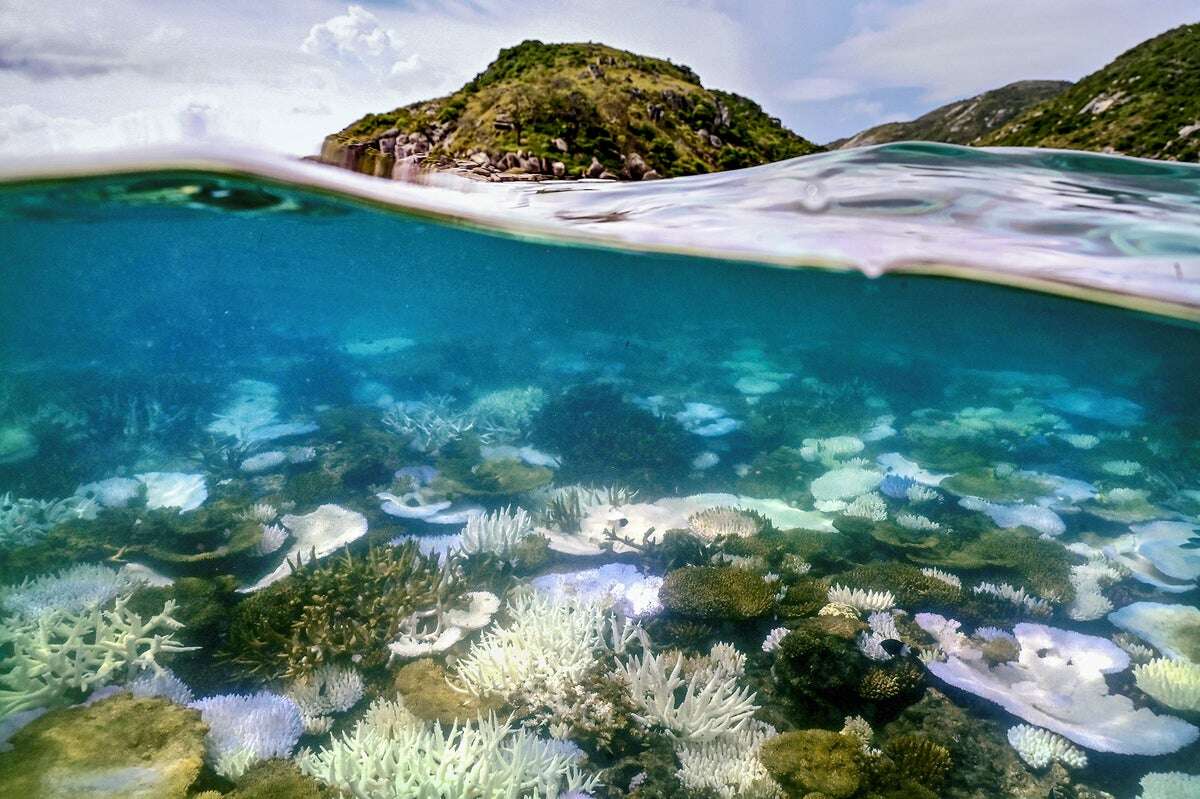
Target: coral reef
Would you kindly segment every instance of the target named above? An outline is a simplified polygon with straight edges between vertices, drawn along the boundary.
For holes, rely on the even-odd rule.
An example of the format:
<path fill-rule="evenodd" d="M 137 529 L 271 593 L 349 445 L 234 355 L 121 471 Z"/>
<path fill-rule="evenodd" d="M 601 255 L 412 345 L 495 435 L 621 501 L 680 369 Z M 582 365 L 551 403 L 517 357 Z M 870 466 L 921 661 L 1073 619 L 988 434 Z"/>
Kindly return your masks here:
<path fill-rule="evenodd" d="M 1184 711 L 1200 712 L 1200 665 L 1189 662 L 1160 658 L 1134 667 L 1133 674 L 1138 688 L 1165 706 Z"/>
<path fill-rule="evenodd" d="M 1073 768 L 1085 768 L 1087 764 L 1086 754 L 1063 737 L 1049 731 L 1023 724 L 1019 724 L 1009 729 L 1007 736 L 1009 742 L 1024 762 L 1034 769 L 1046 768 L 1052 761 L 1057 761 Z"/>
<path fill-rule="evenodd" d="M 783 733 L 764 742 L 760 748 L 760 757 L 767 772 L 792 796 L 803 796 L 814 793 L 836 799 L 847 799 L 857 793 L 863 781 L 863 755 L 858 740 L 850 736 L 825 730 L 811 729 Z"/>

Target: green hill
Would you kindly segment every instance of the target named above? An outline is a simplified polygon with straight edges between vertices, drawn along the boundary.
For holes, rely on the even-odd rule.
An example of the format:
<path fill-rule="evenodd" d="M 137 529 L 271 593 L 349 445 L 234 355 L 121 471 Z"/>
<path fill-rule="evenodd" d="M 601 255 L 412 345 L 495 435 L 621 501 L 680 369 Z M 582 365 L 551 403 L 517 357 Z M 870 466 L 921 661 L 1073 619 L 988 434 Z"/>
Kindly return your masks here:
<path fill-rule="evenodd" d="M 907 140 L 931 141 L 965 145 L 976 143 L 980 138 L 1037 104 L 1060 93 L 1073 84 L 1065 81 L 1027 80 L 1017 82 L 939 107 L 911 121 L 885 123 L 865 130 L 851 137 L 831 142 L 826 146 L 832 149 L 842 149 Z"/>
<path fill-rule="evenodd" d="M 822 149 L 784 127 L 751 100 L 732 93 L 704 88 L 691 68 L 593 43 L 549 44 L 531 40 L 502 51 L 485 70 L 453 94 L 361 118 L 324 141 L 320 160 L 371 174 L 391 176 L 398 167 L 455 168 L 495 179 L 547 176 L 601 176 L 634 179 L 686 175 L 754 165 L 811 153 Z"/>
<path fill-rule="evenodd" d="M 1134 47 L 1097 72 L 1088 75 L 1066 91 L 1043 102 L 982 139 L 980 144 L 1008 146 L 1036 146 L 1116 152 L 1132 156 L 1195 162 L 1200 160 L 1200 23 L 1175 28 Z"/>

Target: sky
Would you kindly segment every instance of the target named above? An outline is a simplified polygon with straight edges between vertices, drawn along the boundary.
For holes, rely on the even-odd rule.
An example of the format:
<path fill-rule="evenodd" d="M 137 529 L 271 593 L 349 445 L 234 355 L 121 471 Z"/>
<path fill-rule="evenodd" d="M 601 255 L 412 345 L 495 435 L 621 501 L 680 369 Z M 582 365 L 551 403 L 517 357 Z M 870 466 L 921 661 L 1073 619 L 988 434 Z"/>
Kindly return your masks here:
<path fill-rule="evenodd" d="M 51 151 L 89 151 L 167 143 L 236 142 L 297 155 L 316 153 L 322 138 L 364 114 L 451 92 L 488 65 L 499 49 L 532 38 L 548 41 L 595 41 L 692 66 L 707 86 L 746 94 L 801 135 L 820 143 L 887 121 L 912 118 L 941 104 L 1022 79 L 1077 79 L 1112 60 L 1121 51 L 1176 25 L 1200 20 L 1196 0 L 657 0 L 404 0 L 351 3 L 320 0 L 69 0 L 0 0 L 0 157 L 23 157 Z"/>

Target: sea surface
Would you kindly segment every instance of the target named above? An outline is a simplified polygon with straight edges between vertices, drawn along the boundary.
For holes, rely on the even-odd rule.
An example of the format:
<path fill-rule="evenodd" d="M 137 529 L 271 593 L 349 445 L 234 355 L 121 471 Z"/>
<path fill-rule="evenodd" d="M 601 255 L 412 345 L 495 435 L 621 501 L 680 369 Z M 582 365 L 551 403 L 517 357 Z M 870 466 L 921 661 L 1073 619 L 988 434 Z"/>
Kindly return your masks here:
<path fill-rule="evenodd" d="M 646 184 L 388 184 L 317 166 L 207 154 L 54 166 L 41 175 L 13 172 L 0 193 L 0 722 L 15 754 L 0 753 L 0 788 L 38 736 L 77 725 L 80 702 L 155 695 L 200 711 L 209 731 L 192 790 L 233 791 L 272 758 L 355 797 L 527 796 L 758 797 L 1194 796 L 1185 778 L 1144 775 L 1200 772 L 1200 167 L 1077 154 L 899 145 L 824 155 L 744 171 Z M 115 767 L 156 757 L 112 752 Z"/>

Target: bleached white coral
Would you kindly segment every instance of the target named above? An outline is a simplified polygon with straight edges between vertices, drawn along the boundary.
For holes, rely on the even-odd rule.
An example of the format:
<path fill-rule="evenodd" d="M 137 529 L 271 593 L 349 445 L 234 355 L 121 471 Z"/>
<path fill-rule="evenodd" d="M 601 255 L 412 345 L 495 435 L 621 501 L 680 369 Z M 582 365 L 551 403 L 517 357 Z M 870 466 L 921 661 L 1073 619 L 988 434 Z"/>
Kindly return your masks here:
<path fill-rule="evenodd" d="M 870 659 L 878 661 L 884 661 L 892 659 L 893 655 L 887 652 L 882 645 L 885 640 L 900 640 L 900 634 L 896 626 L 894 618 L 891 613 L 880 611 L 870 613 L 868 620 L 870 630 L 858 634 L 857 643 L 860 652 Z"/>
<path fill-rule="evenodd" d="M 1200 711 L 1200 665 L 1187 661 L 1159 658 L 1135 667 L 1133 672 L 1138 688 L 1166 706 L 1185 711 Z"/>
<path fill-rule="evenodd" d="M 187 705 L 193 701 L 192 690 L 170 670 L 165 668 L 158 672 L 148 670 L 132 680 L 125 686 L 134 697 L 162 697 L 180 705 Z"/>
<path fill-rule="evenodd" d="M 509 623 L 486 631 L 455 664 L 451 685 L 476 697 L 493 693 L 512 703 L 539 705 L 558 703 L 563 696 L 574 695 L 575 688 L 595 665 L 596 654 L 607 649 L 605 613 L 600 603 L 579 601 L 563 596 L 555 597 L 538 592 L 515 595 L 509 602 Z M 635 625 L 629 625 L 631 630 L 641 630 Z"/>
<path fill-rule="evenodd" d="M 480 396 L 468 408 L 465 416 L 473 420 L 478 428 L 505 440 L 512 440 L 520 437 L 528 427 L 533 417 L 546 402 L 546 392 L 542 389 L 534 386 L 496 390 Z"/>
<path fill-rule="evenodd" d="M 10 493 L 0 494 L 0 545 L 12 548 L 32 544 L 57 525 L 75 519 L 95 519 L 101 505 L 89 497 L 73 496 L 57 500 L 43 500 L 15 497 Z"/>
<path fill-rule="evenodd" d="M 1128 460 L 1110 460 L 1101 464 L 1101 469 L 1105 472 L 1117 476 L 1132 476 L 1141 472 L 1143 468 L 1140 463 Z"/>
<path fill-rule="evenodd" d="M 889 591 L 865 591 L 861 589 L 853 589 L 835 584 L 827 590 L 827 600 L 830 604 L 847 605 L 863 612 L 888 610 L 895 606 L 895 596 Z"/>
<path fill-rule="evenodd" d="M 296 703 L 300 711 L 305 729 L 309 734 L 324 732 L 329 729 L 334 714 L 347 711 L 360 701 L 364 692 L 364 684 L 361 676 L 356 669 L 335 664 L 325 664 L 311 673 L 289 683 L 284 693 Z"/>
<path fill-rule="evenodd" d="M 956 588 L 962 588 L 961 580 L 958 576 L 934 567 L 927 567 L 921 569 L 922 574 L 940 581 Z"/>
<path fill-rule="evenodd" d="M 860 439 L 853 436 L 836 436 L 822 439 L 810 438 L 803 439 L 800 454 L 803 459 L 810 462 L 819 461 L 828 468 L 833 468 L 840 461 L 858 454 L 864 450 L 866 444 Z"/>
<path fill-rule="evenodd" d="M 940 500 L 940 494 L 933 489 L 920 483 L 914 483 L 906 489 L 906 497 L 908 501 L 914 504 L 921 504 L 937 500 Z"/>
<path fill-rule="evenodd" d="M 810 486 L 810 491 L 815 501 L 849 500 L 874 490 L 882 480 L 882 473 L 874 469 L 857 466 L 846 466 L 831 470 L 813 480 Z"/>
<path fill-rule="evenodd" d="M 1052 605 L 1046 600 L 1028 593 L 1022 588 L 1018 588 L 1006 583 L 995 584 L 987 582 L 983 582 L 971 589 L 975 594 L 988 594 L 1010 602 L 1035 615 L 1049 615 L 1052 611 Z"/>
<path fill-rule="evenodd" d="M 140 581 L 124 570 L 120 571 L 98 564 L 78 564 L 64 570 L 24 581 L 18 585 L 0 589 L 0 609 L 29 620 L 54 610 L 78 613 L 92 607 L 103 605 L 119 596 L 128 596 L 140 585 Z"/>
<path fill-rule="evenodd" d="M 868 722 L 861 716 L 845 716 L 843 728 L 839 733 L 853 738 L 858 741 L 861 747 L 865 751 L 870 750 L 874 737 L 874 731 Z"/>
<path fill-rule="evenodd" d="M 475 428 L 475 418 L 471 415 L 452 410 L 453 397 L 427 397 L 424 401 L 397 404 L 384 413 L 381 421 L 384 425 L 405 438 L 412 449 L 424 453 L 435 453 L 447 444 L 458 439 Z M 483 439 L 489 436 L 481 435 Z"/>
<path fill-rule="evenodd" d="M 289 534 L 287 530 L 280 525 L 272 524 L 262 524 L 261 530 L 262 530 L 261 538 L 256 546 L 257 553 L 264 556 L 275 552 L 284 544 L 287 539 Z"/>
<path fill-rule="evenodd" d="M 1115 582 L 1123 578 L 1123 572 L 1110 564 L 1102 557 L 1089 560 L 1086 564 L 1071 566 L 1070 580 L 1075 590 L 1075 597 L 1068 609 L 1068 616 L 1078 621 L 1087 621 L 1102 618 L 1113 610 L 1113 604 L 1102 594 L 1101 587 Z"/>
<path fill-rule="evenodd" d="M 1037 769 L 1046 767 L 1054 760 L 1073 768 L 1085 768 L 1087 764 L 1086 754 L 1063 737 L 1048 730 L 1024 724 L 1020 724 L 1008 729 L 1007 737 L 1010 744 L 1026 764 Z"/>
<path fill-rule="evenodd" d="M 277 518 L 279 511 L 274 505 L 266 502 L 259 502 L 250 506 L 239 514 L 239 518 L 247 520 L 257 521 L 265 525 L 270 523 Z"/>
<path fill-rule="evenodd" d="M 765 527 L 765 520 L 749 511 L 733 507 L 719 506 L 695 512 L 688 517 L 688 530 L 702 539 L 711 540 L 724 536 L 730 536 L 744 538 L 758 534 Z"/>
<path fill-rule="evenodd" d="M 680 765 L 676 775 L 684 787 L 692 791 L 709 791 L 722 799 L 783 799 L 784 794 L 768 773 L 757 755 L 762 743 L 776 734 L 776 729 L 764 723 L 753 721 L 743 729 L 733 734 L 702 743 L 683 743 L 676 750 Z"/>
<path fill-rule="evenodd" d="M 1138 799 L 1200 799 L 1200 775 L 1193 775 L 1180 772 L 1157 772 L 1148 774 L 1141 779 L 1140 784 L 1142 792 Z"/>
<path fill-rule="evenodd" d="M 783 639 L 790 631 L 787 627 L 779 627 L 771 630 L 764 640 L 761 647 L 763 652 L 768 653 L 776 651 L 781 644 Z"/>
<path fill-rule="evenodd" d="M 1131 634 L 1124 632 L 1118 632 L 1112 636 L 1112 641 L 1128 654 L 1135 663 L 1147 663 L 1157 657 L 1156 651 L 1151 647 L 1147 646 Z"/>
<path fill-rule="evenodd" d="M 462 549 L 467 555 L 490 554 L 504 561 L 511 561 L 515 549 L 522 540 L 533 532 L 533 522 L 529 513 L 519 507 L 514 511 L 509 506 L 489 513 L 481 513 L 470 516 L 460 535 Z"/>
<path fill-rule="evenodd" d="M 887 517 L 887 508 L 886 503 L 882 496 L 874 491 L 859 496 L 850 501 L 841 513 L 848 516 L 867 519 L 871 521 L 884 521 Z"/>
<path fill-rule="evenodd" d="M 172 617 L 176 603 L 168 599 L 161 612 L 144 621 L 139 615 L 127 609 L 125 597 L 117 597 L 111 610 L 94 606 L 80 613 L 52 609 L 34 619 L 6 618 L 0 625 L 0 646 L 9 645 L 12 652 L 0 664 L 0 718 L 22 710 L 61 704 L 69 691 L 76 690 L 86 693 L 123 677 L 132 677 L 147 669 L 157 672 L 162 670 L 155 657 L 163 653 L 189 651 L 195 647 L 183 647 L 174 639 L 174 632 L 184 626 Z"/>
<path fill-rule="evenodd" d="M 737 676 L 719 668 L 700 670 L 685 679 L 683 672 L 685 659 L 682 653 L 675 653 L 673 666 L 669 655 L 647 653 L 630 657 L 621 666 L 627 679 L 631 696 L 641 712 L 634 715 L 642 724 L 662 726 L 672 736 L 688 742 L 705 742 L 742 729 L 758 708 L 753 702 L 755 695 L 750 689 L 737 685 Z"/>
<path fill-rule="evenodd" d="M 401 712 L 377 712 L 375 704 L 354 728 L 319 751 L 302 751 L 295 760 L 301 771 L 355 799 L 393 799 L 400 796 L 443 797 L 526 797 L 530 799 L 553 799 L 577 792 L 593 791 L 598 781 L 580 770 L 576 752 L 556 741 L 546 741 L 493 717 L 445 730 L 439 725 L 411 720 Z"/>
<path fill-rule="evenodd" d="M 290 698 L 264 691 L 253 695 L 234 694 L 213 696 L 191 703 L 190 707 L 200 711 L 202 721 L 209 727 L 205 740 L 207 753 L 217 773 L 232 779 L 238 777 L 251 765 L 262 760 L 288 757 L 304 730 L 300 709 Z"/>
<path fill-rule="evenodd" d="M 896 514 L 895 520 L 900 526 L 910 530 L 919 531 L 939 531 L 943 529 L 942 525 L 922 515 L 902 511 Z"/>

